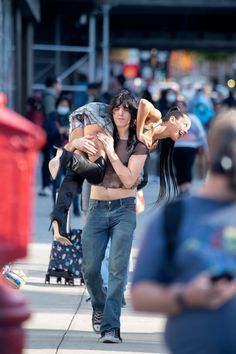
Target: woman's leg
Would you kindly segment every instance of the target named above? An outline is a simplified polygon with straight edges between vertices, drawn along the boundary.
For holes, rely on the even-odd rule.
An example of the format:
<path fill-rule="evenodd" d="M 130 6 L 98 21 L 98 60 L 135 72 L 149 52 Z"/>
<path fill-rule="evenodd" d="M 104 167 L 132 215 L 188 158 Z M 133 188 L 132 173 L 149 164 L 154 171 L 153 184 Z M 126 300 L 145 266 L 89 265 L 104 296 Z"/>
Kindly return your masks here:
<path fill-rule="evenodd" d="M 95 142 L 97 149 L 96 155 L 90 156 L 88 160 L 83 153 L 76 151 L 72 155 L 73 145 L 73 139 L 66 145 L 64 149 L 58 149 L 55 157 L 50 161 L 49 166 L 50 171 L 53 178 L 55 179 L 57 175 L 60 168 L 69 168 L 81 176 L 87 179 L 90 183 L 95 184 L 99 184 L 103 180 L 105 172 L 106 167 L 105 154 L 102 143 L 97 139 L 95 138 L 94 142 Z M 96 133 L 103 131 L 101 127 L 97 125 L 89 125 L 84 128 L 84 132 L 90 136 L 92 135 L 96 137 Z M 77 139 L 77 135 L 73 133 L 74 139 Z"/>
<path fill-rule="evenodd" d="M 102 156 L 105 160 L 106 158 L 106 156 L 105 151 L 103 145 L 99 140 L 97 137 L 97 134 L 100 133 L 105 133 L 104 129 L 97 124 L 91 124 L 84 127 L 84 136 L 94 136 L 95 138 L 93 141 L 95 144 L 98 151 L 97 151 L 96 155 L 91 156 L 90 154 L 88 157 L 90 161 L 95 161 L 100 157 Z"/>
<path fill-rule="evenodd" d="M 66 173 L 58 192 L 57 198 L 55 203 L 54 208 L 51 214 L 51 218 L 53 227 L 54 235 L 54 239 L 61 242 L 66 244 L 70 244 L 70 241 L 68 240 L 67 223 L 69 209 L 72 203 L 74 198 L 78 193 L 83 183 L 84 179 L 83 177 L 79 176 L 74 172 L 67 169 Z"/>
<path fill-rule="evenodd" d="M 58 191 L 53 210 L 51 214 L 51 218 L 53 229 L 54 239 L 61 242 L 65 244 L 70 244 L 68 237 L 67 226 L 68 212 L 74 198 L 78 193 L 82 186 L 84 179 L 83 177 L 78 175 L 74 172 L 66 168 L 66 172 L 64 178 Z M 70 142 L 74 139 L 82 137 L 84 132 L 82 128 L 77 128 L 72 131 L 69 137 L 69 141 L 64 148 L 68 151 L 73 151 L 75 150 Z M 75 152 L 83 154 L 82 152 L 77 151 Z M 50 162 L 53 163 L 53 158 Z"/>
<path fill-rule="evenodd" d="M 54 235 L 55 239 L 68 244 L 68 239 L 65 239 L 68 235 L 66 226 L 67 222 L 68 211 L 75 195 L 77 195 L 78 191 L 86 177 L 89 183 L 96 184 L 100 183 L 103 180 L 106 168 L 106 162 L 102 155 L 105 155 L 104 149 L 103 152 L 100 145 L 98 147 L 98 154 L 92 158 L 96 158 L 95 162 L 90 161 L 80 154 L 76 153 L 72 154 L 69 150 L 73 150 L 72 143 L 73 140 L 82 136 L 82 132 L 81 128 L 77 128 L 71 133 L 73 139 L 70 137 L 70 141 L 66 146 L 66 150 L 58 149 L 59 152 L 54 160 L 51 160 L 51 164 L 49 167 L 53 165 L 53 169 L 56 165 L 56 170 L 59 170 L 61 157 L 63 157 L 65 165 L 62 167 L 67 167 L 67 172 L 65 177 L 58 192 L 58 197 L 53 210 L 51 217 L 53 224 Z M 87 135 L 97 134 L 102 129 L 96 125 L 89 125 L 91 129 L 87 129 Z"/>

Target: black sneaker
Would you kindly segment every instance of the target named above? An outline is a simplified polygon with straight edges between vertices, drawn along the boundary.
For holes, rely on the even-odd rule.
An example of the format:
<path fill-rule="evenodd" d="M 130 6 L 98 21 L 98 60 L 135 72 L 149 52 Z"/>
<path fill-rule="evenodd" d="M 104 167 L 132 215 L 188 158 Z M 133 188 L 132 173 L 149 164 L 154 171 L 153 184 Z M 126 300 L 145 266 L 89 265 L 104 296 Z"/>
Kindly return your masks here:
<path fill-rule="evenodd" d="M 103 333 L 101 337 L 99 338 L 99 342 L 104 343 L 121 343 L 122 341 L 121 337 L 120 336 L 120 330 L 117 328 L 113 328 L 115 329 L 111 329 Z"/>
<path fill-rule="evenodd" d="M 92 325 L 94 332 L 98 334 L 100 333 L 100 329 L 103 316 L 103 312 L 98 310 L 93 310 L 92 317 Z"/>

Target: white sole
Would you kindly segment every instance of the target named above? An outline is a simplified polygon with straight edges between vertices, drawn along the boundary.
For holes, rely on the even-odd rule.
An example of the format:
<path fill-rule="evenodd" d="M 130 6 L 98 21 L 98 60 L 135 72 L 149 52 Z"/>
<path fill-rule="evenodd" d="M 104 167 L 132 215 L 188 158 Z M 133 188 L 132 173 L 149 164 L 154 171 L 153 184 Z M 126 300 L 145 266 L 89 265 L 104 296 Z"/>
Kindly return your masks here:
<path fill-rule="evenodd" d="M 101 343 L 121 343 L 121 340 L 119 338 L 115 338 L 111 336 L 112 337 L 106 336 L 99 339 L 100 344 Z"/>
<path fill-rule="evenodd" d="M 93 325 L 92 327 L 94 332 L 97 334 L 98 334 L 102 333 L 100 331 L 100 325 Z"/>

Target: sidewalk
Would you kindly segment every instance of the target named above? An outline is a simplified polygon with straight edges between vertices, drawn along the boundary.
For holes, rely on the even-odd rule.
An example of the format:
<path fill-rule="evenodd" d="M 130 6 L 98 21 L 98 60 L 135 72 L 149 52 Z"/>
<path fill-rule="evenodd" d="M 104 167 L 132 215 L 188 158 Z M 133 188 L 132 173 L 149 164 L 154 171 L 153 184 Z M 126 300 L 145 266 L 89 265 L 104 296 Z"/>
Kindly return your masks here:
<path fill-rule="evenodd" d="M 91 303 L 86 301 L 88 295 L 85 287 L 80 285 L 72 286 L 58 285 L 54 283 L 45 284 L 45 274 L 47 270 L 52 239 L 52 234 L 48 231 L 49 221 L 49 215 L 52 208 L 52 201 L 50 197 L 41 197 L 35 196 L 34 230 L 32 243 L 29 245 L 28 258 L 17 261 L 14 268 L 22 269 L 26 273 L 28 280 L 21 290 L 30 301 L 32 310 L 31 319 L 24 324 L 26 331 L 26 342 L 23 354 L 81 354 L 94 353 L 99 354 L 104 352 L 109 353 L 141 353 L 145 354 L 150 353 L 166 354 L 167 351 L 163 342 L 163 333 L 166 317 L 135 313 L 132 309 L 128 287 L 125 296 L 127 303 L 126 308 L 122 309 L 121 324 L 122 344 L 103 344 L 98 342 L 98 336 L 93 332 L 91 324 Z M 137 226 L 132 253 L 130 271 L 131 273 L 142 235 L 142 231 L 149 216 L 151 206 L 157 195 L 159 185 L 150 178 L 150 182 L 145 189 L 146 211 L 138 217 Z M 80 228 L 83 224 L 82 218 L 71 217 L 72 227 Z"/>

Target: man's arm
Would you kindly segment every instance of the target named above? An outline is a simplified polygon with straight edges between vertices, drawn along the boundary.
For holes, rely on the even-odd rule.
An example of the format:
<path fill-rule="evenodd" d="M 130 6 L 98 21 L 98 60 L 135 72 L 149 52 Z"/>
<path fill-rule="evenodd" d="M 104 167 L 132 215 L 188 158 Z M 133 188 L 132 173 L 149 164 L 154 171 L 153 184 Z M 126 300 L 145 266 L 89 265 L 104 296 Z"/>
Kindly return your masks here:
<path fill-rule="evenodd" d="M 131 298 L 134 310 L 160 313 L 164 313 L 168 315 L 175 315 L 183 311 L 188 311 L 192 309 L 205 309 L 214 310 L 219 308 L 236 294 L 236 281 L 232 281 L 230 282 L 226 280 L 214 283 L 211 282 L 209 275 L 202 273 L 191 280 L 189 283 L 185 284 L 174 283 L 171 285 L 167 286 L 154 281 L 144 280 L 132 285 L 131 292 Z"/>
<path fill-rule="evenodd" d="M 129 160 L 127 168 L 120 160 L 119 157 L 115 154 L 109 155 L 108 153 L 108 157 L 116 173 L 122 182 L 125 187 L 129 189 L 133 187 L 137 181 L 141 174 L 144 166 L 147 155 L 132 155 Z"/>
<path fill-rule="evenodd" d="M 125 166 L 120 160 L 114 149 L 114 141 L 112 137 L 101 133 L 100 132 L 97 136 L 99 140 L 103 143 L 105 151 L 116 173 L 119 177 L 125 187 L 129 189 L 133 187 L 137 181 L 140 176 L 142 172 L 147 155 L 131 155 L 128 162 L 128 166 Z"/>

